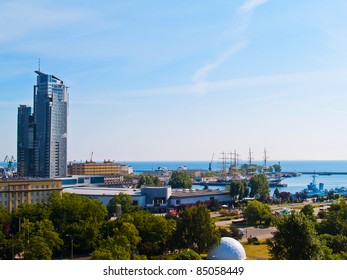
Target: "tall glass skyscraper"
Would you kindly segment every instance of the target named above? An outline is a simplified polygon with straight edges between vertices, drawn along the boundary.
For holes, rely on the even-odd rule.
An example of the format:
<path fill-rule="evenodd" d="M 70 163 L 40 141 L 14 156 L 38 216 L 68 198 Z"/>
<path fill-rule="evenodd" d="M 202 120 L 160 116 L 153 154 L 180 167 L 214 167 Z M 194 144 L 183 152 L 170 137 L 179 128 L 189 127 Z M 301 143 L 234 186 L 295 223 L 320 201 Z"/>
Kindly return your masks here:
<path fill-rule="evenodd" d="M 34 87 L 34 121 L 35 125 L 34 146 L 34 173 L 35 177 L 59 177 L 66 176 L 67 168 L 67 126 L 68 98 L 67 87 L 62 80 L 53 75 L 45 74 L 39 71 L 35 71 L 37 74 L 37 83 Z"/>
<path fill-rule="evenodd" d="M 26 176 L 42 177 L 44 178 L 65 177 L 67 172 L 67 124 L 68 102 L 68 96 L 67 87 L 62 80 L 53 75 L 46 74 L 39 71 L 34 71 L 37 75 L 37 83 L 34 87 L 34 111 L 31 117 L 31 125 L 26 125 L 26 118 L 21 116 L 30 114 L 28 107 L 21 105 L 18 110 L 18 138 L 17 143 L 18 147 L 24 136 L 30 133 L 30 126 L 33 130 L 33 135 L 32 142 L 33 150 L 31 158 L 29 157 L 28 161 L 33 163 L 32 173 Z M 20 157 L 17 155 L 18 166 L 22 165 L 26 166 L 27 162 L 25 157 Z"/>
<path fill-rule="evenodd" d="M 17 172 L 19 176 L 24 177 L 29 177 L 33 176 L 34 171 L 33 154 L 34 149 L 33 145 L 34 141 L 34 127 L 33 116 L 31 111 L 31 107 L 24 105 L 20 105 L 18 108 L 18 115 L 17 138 Z"/>

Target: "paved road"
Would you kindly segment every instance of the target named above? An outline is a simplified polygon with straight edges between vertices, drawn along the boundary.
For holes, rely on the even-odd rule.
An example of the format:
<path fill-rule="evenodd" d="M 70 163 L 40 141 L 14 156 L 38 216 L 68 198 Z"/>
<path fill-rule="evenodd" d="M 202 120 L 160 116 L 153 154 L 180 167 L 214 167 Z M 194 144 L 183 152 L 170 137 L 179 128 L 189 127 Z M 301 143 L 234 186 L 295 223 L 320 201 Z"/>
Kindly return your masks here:
<path fill-rule="evenodd" d="M 262 238 L 262 240 L 273 237 L 272 236 L 272 232 L 273 232 L 277 229 L 274 227 L 257 227 L 251 226 L 247 227 L 245 226 L 235 225 L 235 227 L 239 228 L 239 229 L 244 231 L 244 235 L 241 240 L 241 242 L 246 241 L 248 237 L 252 236 L 253 237 L 257 237 L 260 241 Z M 230 226 L 232 223 L 231 219 L 227 221 L 223 221 L 215 222 L 216 226 Z"/>

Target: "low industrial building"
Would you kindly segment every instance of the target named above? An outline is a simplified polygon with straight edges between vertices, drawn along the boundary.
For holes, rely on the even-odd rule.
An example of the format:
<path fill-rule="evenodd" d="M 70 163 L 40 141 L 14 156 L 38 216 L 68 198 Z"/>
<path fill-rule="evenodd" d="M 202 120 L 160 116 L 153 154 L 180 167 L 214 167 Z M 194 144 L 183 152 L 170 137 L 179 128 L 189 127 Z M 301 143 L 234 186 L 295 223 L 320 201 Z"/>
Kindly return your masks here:
<path fill-rule="evenodd" d="M 194 204 L 197 202 L 203 202 L 211 200 L 216 200 L 221 203 L 226 204 L 230 202 L 230 196 L 228 191 L 222 190 L 191 190 L 173 189 L 169 186 L 160 187 L 156 186 L 145 186 L 140 189 L 122 188 L 89 187 L 80 187 L 64 188 L 64 192 L 79 194 L 80 195 L 91 198 L 98 199 L 106 206 L 112 197 L 121 193 L 128 194 L 131 196 L 134 205 L 147 208 L 156 212 L 161 212 L 166 211 L 167 207 L 174 208 L 186 204 Z"/>
<path fill-rule="evenodd" d="M 120 188 L 95 187 L 73 187 L 71 188 L 64 188 L 63 192 L 69 193 L 76 194 L 86 197 L 100 200 L 103 204 L 107 206 L 110 200 L 116 195 L 121 193 L 130 195 L 132 199 L 134 206 L 139 206 L 146 207 L 146 195 L 142 194 L 140 189 Z"/>
<path fill-rule="evenodd" d="M 216 200 L 221 203 L 224 204 L 228 204 L 230 201 L 230 192 L 226 190 L 215 190 L 211 189 L 203 190 L 191 189 L 193 190 L 187 189 L 185 190 L 173 190 L 173 191 L 170 198 L 170 203 L 169 201 L 170 206 L 179 206 L 183 204 L 194 204 L 200 201 L 204 202 L 207 201 L 212 200 Z"/>
<path fill-rule="evenodd" d="M 98 175 L 74 175 L 66 177 L 58 179 L 62 180 L 62 184 L 63 188 L 82 187 L 89 187 L 104 186 L 105 182 L 105 180 L 104 176 Z"/>

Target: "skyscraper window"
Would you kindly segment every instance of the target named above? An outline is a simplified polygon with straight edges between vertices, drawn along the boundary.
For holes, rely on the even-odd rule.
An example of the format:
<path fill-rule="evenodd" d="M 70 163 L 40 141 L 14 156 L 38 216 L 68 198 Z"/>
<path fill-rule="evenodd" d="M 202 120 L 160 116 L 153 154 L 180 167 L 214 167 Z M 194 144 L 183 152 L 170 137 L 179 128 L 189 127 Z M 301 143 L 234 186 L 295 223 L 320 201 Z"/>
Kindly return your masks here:
<path fill-rule="evenodd" d="M 46 74 L 39 71 L 34 71 L 37 75 L 37 82 L 34 88 L 34 110 L 31 115 L 31 108 L 21 104 L 18 109 L 18 126 L 17 151 L 18 172 L 20 176 L 49 177 L 49 178 L 60 177 L 65 177 L 67 168 L 67 126 L 68 96 L 67 87 L 62 80 L 53 75 Z"/>

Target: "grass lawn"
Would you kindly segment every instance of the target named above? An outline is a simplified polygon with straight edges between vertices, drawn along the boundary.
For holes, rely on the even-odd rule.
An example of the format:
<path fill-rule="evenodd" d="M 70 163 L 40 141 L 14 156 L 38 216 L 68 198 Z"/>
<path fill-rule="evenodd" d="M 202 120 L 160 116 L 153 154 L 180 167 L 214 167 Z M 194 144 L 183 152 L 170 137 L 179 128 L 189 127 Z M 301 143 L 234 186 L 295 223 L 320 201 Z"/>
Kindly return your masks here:
<path fill-rule="evenodd" d="M 248 261 L 249 260 L 255 260 L 259 259 L 262 260 L 266 259 L 265 260 L 269 259 L 268 248 L 269 247 L 265 244 L 255 245 L 251 245 L 243 243 L 244 244 L 242 244 L 245 249 Z"/>

